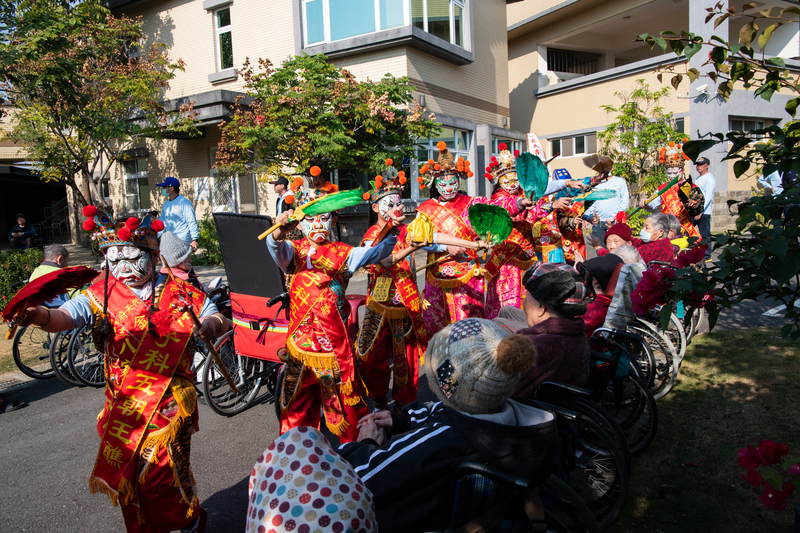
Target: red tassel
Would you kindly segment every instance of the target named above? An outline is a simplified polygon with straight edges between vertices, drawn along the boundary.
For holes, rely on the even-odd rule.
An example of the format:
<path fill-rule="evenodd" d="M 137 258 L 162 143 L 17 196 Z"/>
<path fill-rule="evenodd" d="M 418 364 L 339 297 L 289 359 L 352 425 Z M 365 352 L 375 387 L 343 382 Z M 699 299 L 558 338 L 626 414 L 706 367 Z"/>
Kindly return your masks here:
<path fill-rule="evenodd" d="M 616 222 L 623 223 L 627 223 L 627 216 L 625 211 L 619 211 L 615 217 Z"/>
<path fill-rule="evenodd" d="M 151 315 L 151 321 L 153 325 L 155 333 L 160 337 L 166 337 L 174 330 L 173 325 L 179 315 L 168 310 L 159 310 Z"/>

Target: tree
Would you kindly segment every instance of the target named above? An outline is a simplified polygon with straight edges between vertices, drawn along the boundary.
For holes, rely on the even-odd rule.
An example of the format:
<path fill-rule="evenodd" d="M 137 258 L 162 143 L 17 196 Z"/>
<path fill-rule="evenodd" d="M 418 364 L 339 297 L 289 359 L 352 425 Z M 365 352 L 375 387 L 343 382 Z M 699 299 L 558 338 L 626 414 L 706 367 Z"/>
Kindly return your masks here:
<path fill-rule="evenodd" d="M 44 180 L 61 182 L 71 188 L 80 206 L 94 202 L 107 208 L 100 189 L 102 181 L 107 178 L 113 163 L 121 159 L 122 150 L 149 137 L 158 138 L 168 130 L 195 133 L 192 103 L 176 109 L 167 109 L 162 102 L 164 93 L 178 70 L 183 70 L 183 62 L 169 60 L 165 44 L 147 45 L 141 22 L 124 17 L 116 18 L 96 0 L 89 0 L 73 5 L 69 2 L 53 0 L 26 0 L 10 6 L 0 18 L 0 89 L 11 108 L 9 128 L 3 136 L 23 146 Z M 81 187 L 76 177 L 82 177 Z"/>
<path fill-rule="evenodd" d="M 797 178 L 800 167 L 800 123 L 794 120 L 782 128 L 777 125 L 762 129 L 712 134 L 708 138 L 687 142 L 682 149 L 695 161 L 702 152 L 721 145 L 728 151 L 724 160 L 734 160 L 734 173 L 738 178 L 752 167 L 762 167 L 765 175 L 778 171 L 783 175 L 784 189 L 782 194 L 754 197 L 744 202 L 728 201 L 729 210 L 736 219 L 736 230 L 712 236 L 712 244 L 721 254 L 713 264 L 703 264 L 699 269 L 677 268 L 665 296 L 669 304 L 664 309 L 670 309 L 677 300 L 696 303 L 703 294 L 714 293 L 715 297 L 707 306 L 712 329 L 721 308 L 730 308 L 741 301 L 759 299 L 765 295 L 786 305 L 786 323 L 781 331 L 782 336 L 791 335 L 792 340 L 800 338 L 800 312 L 796 303 L 800 297 L 800 206 L 800 183 Z M 716 85 L 719 96 L 729 98 L 736 84 L 768 101 L 780 90 L 798 95 L 800 79 L 789 71 L 781 57 L 767 57 L 763 51 L 776 29 L 782 25 L 798 23 L 788 15 L 800 15 L 800 7 L 791 7 L 772 13 L 772 7 L 760 11 L 754 4 L 744 4 L 742 14 L 719 3 L 707 10 L 706 24 L 713 19 L 715 29 L 727 19 L 744 18 L 748 20 L 739 33 L 739 43 L 732 43 L 716 35 L 707 39 L 690 32 L 661 32 L 659 37 L 643 34 L 639 39 L 666 50 L 668 45 L 677 55 L 690 59 L 705 48 L 709 59 L 698 68 L 663 67 L 658 77 L 669 74 L 676 90 L 684 79 L 695 80 L 704 76 Z M 786 112 L 794 119 L 800 100 L 800 96 L 793 96 L 785 106 Z M 752 45 L 757 42 L 761 52 L 756 52 Z"/>
<path fill-rule="evenodd" d="M 655 191 L 658 186 L 666 181 L 666 171 L 658 161 L 658 150 L 672 141 L 679 142 L 684 136 L 674 129 L 675 124 L 671 113 L 665 112 L 661 104 L 668 97 L 669 89 L 663 88 L 657 91 L 652 91 L 644 79 L 639 79 L 631 93 L 615 92 L 622 102 L 618 108 L 608 104 L 600 107 L 610 114 L 617 113 L 616 119 L 597 135 L 602 145 L 600 152 L 611 157 L 614 161 L 613 174 L 624 178 L 631 186 L 634 194 L 646 194 Z"/>
<path fill-rule="evenodd" d="M 408 84 L 407 78 L 396 78 L 387 74 L 378 82 L 367 81 L 359 82 L 349 71 L 331 65 L 323 55 L 309 56 L 305 54 L 289 59 L 276 69 L 269 60 L 259 60 L 257 73 L 248 60 L 242 70 L 245 82 L 247 106 L 238 101 L 233 118 L 223 127 L 218 158 L 220 171 L 228 173 L 249 172 L 255 163 L 257 172 L 278 175 L 315 165 L 329 169 L 351 167 L 376 173 L 384 169 L 386 157 L 415 156 L 415 139 L 426 138 L 439 131 L 432 114 L 426 119 L 422 108 L 411 98 L 414 87 Z"/>

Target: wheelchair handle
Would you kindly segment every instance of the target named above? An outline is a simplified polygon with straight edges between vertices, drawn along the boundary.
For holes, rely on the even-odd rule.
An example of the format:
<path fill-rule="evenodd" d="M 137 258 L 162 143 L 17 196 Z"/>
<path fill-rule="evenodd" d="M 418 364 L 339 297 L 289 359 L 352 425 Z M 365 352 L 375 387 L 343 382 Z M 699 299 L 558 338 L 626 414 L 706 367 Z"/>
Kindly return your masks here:
<path fill-rule="evenodd" d="M 580 397 L 587 398 L 591 398 L 592 391 L 579 386 L 547 380 L 546 380 L 540 385 L 546 385 L 555 387 L 572 393 Z"/>
<path fill-rule="evenodd" d="M 280 301 L 282 303 L 282 307 L 286 306 L 285 305 L 285 300 L 289 298 L 289 293 L 287 292 L 282 292 L 282 293 L 274 297 L 267 302 L 266 306 L 268 307 L 272 307 L 272 306 Z"/>
<path fill-rule="evenodd" d="M 594 333 L 607 333 L 614 337 L 618 337 L 629 340 L 634 341 L 641 341 L 643 340 L 641 336 L 637 334 L 619 330 L 606 328 L 598 328 Z"/>
<path fill-rule="evenodd" d="M 521 488 L 527 489 L 530 484 L 530 480 L 516 476 L 481 463 L 467 461 L 461 463 L 456 470 L 456 480 L 465 475 L 472 474 L 479 474 L 498 483 L 505 485 L 512 485 Z"/>

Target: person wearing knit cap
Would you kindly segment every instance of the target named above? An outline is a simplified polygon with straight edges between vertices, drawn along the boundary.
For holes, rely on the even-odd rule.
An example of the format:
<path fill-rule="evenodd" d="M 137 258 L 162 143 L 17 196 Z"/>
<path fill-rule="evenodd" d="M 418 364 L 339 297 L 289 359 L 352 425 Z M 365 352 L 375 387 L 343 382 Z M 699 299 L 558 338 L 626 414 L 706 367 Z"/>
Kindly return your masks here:
<path fill-rule="evenodd" d="M 612 298 L 606 295 L 609 293 L 613 294 L 613 287 L 607 287 L 618 266 L 624 263 L 623 259 L 614 253 L 606 255 L 590 259 L 582 263 L 582 268 L 591 275 L 593 287 L 596 294 L 595 300 L 588 305 L 587 311 L 584 316 L 586 338 L 591 338 L 594 331 L 604 323 L 607 312 Z"/>
<path fill-rule="evenodd" d="M 633 240 L 631 228 L 625 222 L 618 222 L 610 227 L 605 234 L 604 239 L 605 246 L 608 251 L 612 252 L 620 246 L 627 244 L 632 244 Z"/>
<path fill-rule="evenodd" d="M 160 254 L 162 257 L 162 266 L 160 273 L 167 276 L 170 270 L 174 276 L 190 283 L 202 291 L 202 285 L 193 270 L 190 258 L 192 251 L 191 246 L 177 237 L 170 231 L 164 231 L 159 238 Z"/>
<path fill-rule="evenodd" d="M 457 467 L 464 461 L 477 461 L 530 480 L 534 487 L 547 479 L 553 463 L 557 430 L 552 413 L 535 408 L 524 400 L 510 398 L 521 373 L 536 365 L 537 353 L 532 342 L 524 336 L 514 335 L 489 320 L 468 318 L 447 326 L 430 339 L 424 368 L 428 384 L 440 401 L 433 404 L 413 403 L 400 414 L 383 411 L 371 414 L 359 421 L 359 441 L 341 445 L 338 451 L 353 467 L 373 496 L 381 533 L 448 528 L 453 502 Z"/>
<path fill-rule="evenodd" d="M 581 386 L 585 384 L 589 375 L 589 347 L 584 332 L 585 325 L 582 316 L 586 313 L 587 307 L 594 297 L 592 289 L 585 284 L 576 270 L 571 265 L 548 263 L 535 266 L 527 271 L 523 279 L 527 294 L 523 304 L 526 326 L 516 332 L 531 339 L 537 350 L 537 366 L 522 375 L 513 393 L 523 397 L 530 397 L 538 386 L 547 379 Z"/>

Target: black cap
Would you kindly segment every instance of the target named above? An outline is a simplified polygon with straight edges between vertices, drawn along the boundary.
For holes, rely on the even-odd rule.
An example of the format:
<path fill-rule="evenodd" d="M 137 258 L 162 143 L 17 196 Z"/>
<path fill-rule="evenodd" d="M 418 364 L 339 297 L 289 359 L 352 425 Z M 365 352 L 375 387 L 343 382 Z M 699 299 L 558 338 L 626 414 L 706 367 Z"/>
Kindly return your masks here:
<path fill-rule="evenodd" d="M 22 218 L 27 220 L 27 218 L 24 214 L 20 213 L 18 213 L 15 218 Z"/>
<path fill-rule="evenodd" d="M 282 176 L 274 180 L 269 182 L 269 184 L 276 185 L 282 185 L 286 186 L 290 185 L 288 179 Z"/>
<path fill-rule="evenodd" d="M 698 158 L 695 164 L 697 166 L 704 164 L 710 165 L 710 161 L 708 158 L 704 157 L 699 157 L 701 158 Z"/>

